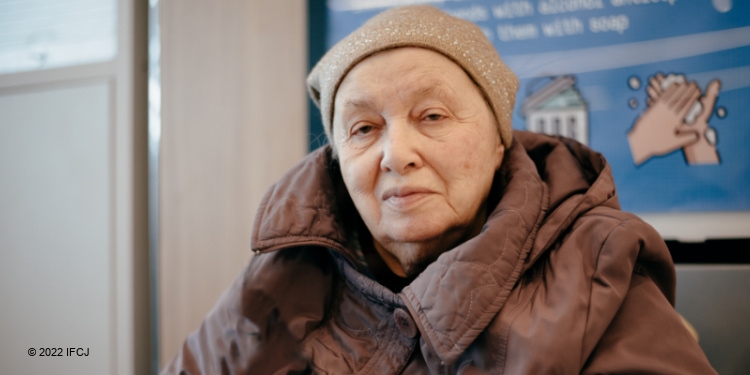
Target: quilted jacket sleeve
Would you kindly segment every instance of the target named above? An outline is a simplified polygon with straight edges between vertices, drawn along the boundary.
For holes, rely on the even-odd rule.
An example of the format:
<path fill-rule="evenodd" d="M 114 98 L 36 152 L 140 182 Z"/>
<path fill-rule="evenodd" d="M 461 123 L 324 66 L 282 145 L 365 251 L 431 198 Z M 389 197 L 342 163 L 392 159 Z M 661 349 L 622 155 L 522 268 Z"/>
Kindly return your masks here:
<path fill-rule="evenodd" d="M 244 271 L 223 295 L 198 329 L 185 340 L 178 354 L 163 370 L 161 374 L 272 374 L 309 373 L 307 361 L 302 355 L 299 344 L 308 332 L 323 320 L 325 307 L 330 301 L 332 271 L 324 250 L 287 249 L 283 251 L 255 256 Z"/>
<path fill-rule="evenodd" d="M 634 274 L 627 294 L 617 314 L 605 332 L 591 356 L 583 372 L 585 374 L 647 373 L 658 374 L 715 374 L 703 352 L 694 338 L 681 321 L 679 316 L 649 277 L 639 274 Z"/>
<path fill-rule="evenodd" d="M 597 274 L 594 278 L 595 284 L 603 285 L 616 278 L 620 280 L 626 279 L 624 273 L 628 273 L 629 281 L 623 289 L 615 288 L 608 290 L 595 286 L 593 290 L 602 289 L 607 293 L 621 294 L 618 290 L 622 290 L 622 298 L 613 317 L 603 331 L 585 364 L 582 374 L 613 374 L 636 373 L 669 374 L 716 374 L 702 350 L 673 307 L 675 283 L 673 266 L 666 245 L 655 230 L 638 219 L 624 221 L 610 235 L 605 243 L 597 265 Z M 637 252 L 636 256 L 620 258 L 608 255 L 623 252 Z M 602 295 L 592 300 L 592 305 L 611 297 Z M 623 264 L 623 259 L 633 259 L 634 264 Z"/>

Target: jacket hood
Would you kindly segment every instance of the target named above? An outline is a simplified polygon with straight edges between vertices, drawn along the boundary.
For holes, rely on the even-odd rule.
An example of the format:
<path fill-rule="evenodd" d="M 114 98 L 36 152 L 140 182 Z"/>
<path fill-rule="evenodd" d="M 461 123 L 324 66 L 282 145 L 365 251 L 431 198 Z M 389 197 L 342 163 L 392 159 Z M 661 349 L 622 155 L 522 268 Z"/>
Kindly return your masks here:
<path fill-rule="evenodd" d="M 457 359 L 485 328 L 505 303 L 519 276 L 555 243 L 581 214 L 597 206 L 619 207 L 609 166 L 601 155 L 571 140 L 515 130 L 514 141 L 497 173 L 488 202 L 494 206 L 480 234 L 444 253 L 401 292 L 402 298 L 422 329 L 426 340 L 441 359 L 449 363 Z M 253 252 L 267 252 L 288 247 L 315 245 L 330 248 L 342 254 L 355 264 L 348 235 L 357 216 L 339 173 L 337 162 L 332 159 L 330 147 L 324 147 L 310 154 L 272 186 L 261 203 L 256 217 L 252 238 Z"/>
<path fill-rule="evenodd" d="M 516 135 L 536 167 L 537 172 L 547 188 L 549 205 L 548 212 L 536 237 L 529 264 L 530 265 L 564 232 L 568 229 L 578 217 L 594 207 L 603 206 L 620 209 L 616 193 L 615 185 L 610 166 L 602 155 L 569 138 L 541 136 L 533 133 L 517 131 Z"/>

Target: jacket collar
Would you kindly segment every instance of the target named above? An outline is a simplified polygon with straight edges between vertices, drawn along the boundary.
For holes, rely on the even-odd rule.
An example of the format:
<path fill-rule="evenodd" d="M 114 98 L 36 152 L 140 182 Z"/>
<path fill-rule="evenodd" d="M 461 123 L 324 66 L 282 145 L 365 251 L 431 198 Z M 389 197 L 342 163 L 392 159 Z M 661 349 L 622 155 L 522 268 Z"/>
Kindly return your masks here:
<path fill-rule="evenodd" d="M 352 245 L 346 233 L 351 233 L 352 220 L 348 216 L 340 213 L 352 211 L 344 208 L 352 206 L 339 172 L 337 163 L 333 161 L 330 146 L 325 146 L 311 153 L 291 169 L 275 184 L 267 192 L 259 206 L 253 227 L 251 242 L 253 253 L 263 253 L 294 246 L 309 245 L 327 247 L 338 251 L 353 261 L 356 256 L 349 251 Z"/>

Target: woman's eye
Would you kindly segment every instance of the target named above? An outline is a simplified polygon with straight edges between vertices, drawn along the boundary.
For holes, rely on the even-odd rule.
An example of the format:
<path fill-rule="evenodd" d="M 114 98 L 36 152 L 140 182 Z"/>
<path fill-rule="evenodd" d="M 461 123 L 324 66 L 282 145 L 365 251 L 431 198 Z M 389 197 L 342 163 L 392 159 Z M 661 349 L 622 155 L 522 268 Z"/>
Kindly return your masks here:
<path fill-rule="evenodd" d="M 373 126 L 369 125 L 365 125 L 354 128 L 352 132 L 353 135 L 365 135 L 369 133 L 373 130 Z"/>
<path fill-rule="evenodd" d="M 427 114 L 424 118 L 425 120 L 430 121 L 438 121 L 444 118 L 445 117 L 441 114 L 437 113 L 430 113 L 432 114 Z"/>

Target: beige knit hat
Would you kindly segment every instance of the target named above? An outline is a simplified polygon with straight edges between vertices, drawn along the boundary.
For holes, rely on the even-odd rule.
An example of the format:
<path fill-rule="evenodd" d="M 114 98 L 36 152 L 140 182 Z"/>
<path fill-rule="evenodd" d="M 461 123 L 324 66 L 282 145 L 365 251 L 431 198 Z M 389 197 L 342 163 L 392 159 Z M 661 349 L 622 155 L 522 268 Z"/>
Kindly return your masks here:
<path fill-rule="evenodd" d="M 502 141 L 506 148 L 510 147 L 512 139 L 512 114 L 518 82 L 517 77 L 504 63 L 481 29 L 471 22 L 451 16 L 435 7 L 423 5 L 394 8 L 383 12 L 375 16 L 330 49 L 314 67 L 307 79 L 308 92 L 315 103 L 321 110 L 323 126 L 329 141 L 333 146 L 332 127 L 334 99 L 339 86 L 348 72 L 358 63 L 374 53 L 400 47 L 421 47 L 441 53 L 455 62 L 470 76 L 480 89 L 493 111 L 498 123 L 498 130 Z"/>

